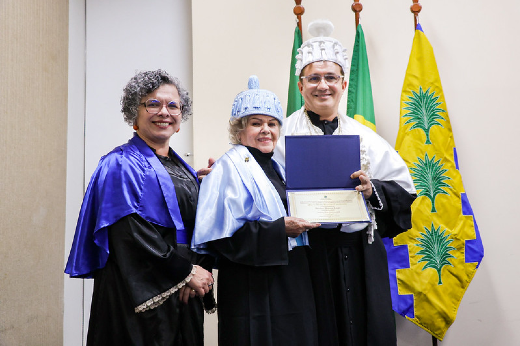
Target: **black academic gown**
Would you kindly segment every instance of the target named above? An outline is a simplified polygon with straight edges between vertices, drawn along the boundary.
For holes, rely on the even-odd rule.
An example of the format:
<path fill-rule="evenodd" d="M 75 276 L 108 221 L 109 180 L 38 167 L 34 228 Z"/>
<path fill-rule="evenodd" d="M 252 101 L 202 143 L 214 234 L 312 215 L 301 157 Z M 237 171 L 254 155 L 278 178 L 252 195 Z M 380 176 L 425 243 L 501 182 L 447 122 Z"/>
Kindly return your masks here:
<path fill-rule="evenodd" d="M 204 346 L 203 336 L 204 306 L 209 310 L 214 308 L 212 292 L 201 299 L 197 297 L 190 299 L 187 305 L 179 301 L 178 291 L 169 296 L 160 306 L 141 312 L 135 312 L 136 306 L 178 285 L 183 286 L 195 263 L 211 271 L 214 263 L 212 257 L 195 254 L 185 245 L 177 244 L 176 230 L 150 223 L 134 213 L 119 220 L 108 228 L 110 254 L 105 267 L 97 271 L 94 276 L 94 288 L 87 341 L 87 345 L 134 346 Z M 158 156 L 173 180 L 184 225 L 189 230 L 193 230 L 198 188 L 198 184 L 187 170 L 178 161 Z"/>
<path fill-rule="evenodd" d="M 411 205 L 415 197 L 411 195 L 395 182 L 372 179 L 372 183 L 380 198 L 382 205 L 382 210 L 375 210 L 377 229 L 374 233 L 374 241 L 369 245 L 366 229 L 353 233 L 339 232 L 340 225 L 335 229 L 313 229 L 309 231 L 309 239 L 312 250 L 308 255 L 313 284 L 318 318 L 319 344 L 330 346 L 340 345 L 345 346 L 395 346 L 397 343 L 394 314 L 392 307 L 386 250 L 380 237 L 393 237 L 411 228 Z M 308 111 L 312 123 L 323 130 L 325 134 L 331 134 L 337 126 L 337 118 L 330 122 L 319 121 L 319 116 Z M 379 205 L 375 192 L 368 201 L 375 206 Z"/>
<path fill-rule="evenodd" d="M 288 252 L 284 217 L 273 222 L 255 221 L 245 223 L 243 227 L 236 231 L 232 237 L 211 242 L 212 249 L 219 254 L 218 263 L 218 290 L 219 346 L 292 346 L 317 346 L 317 325 L 315 308 L 307 257 L 308 247 L 297 247 Z M 278 191 L 285 205 L 285 186 L 272 167 L 271 154 L 264 155 L 254 148 L 248 148 Z"/>

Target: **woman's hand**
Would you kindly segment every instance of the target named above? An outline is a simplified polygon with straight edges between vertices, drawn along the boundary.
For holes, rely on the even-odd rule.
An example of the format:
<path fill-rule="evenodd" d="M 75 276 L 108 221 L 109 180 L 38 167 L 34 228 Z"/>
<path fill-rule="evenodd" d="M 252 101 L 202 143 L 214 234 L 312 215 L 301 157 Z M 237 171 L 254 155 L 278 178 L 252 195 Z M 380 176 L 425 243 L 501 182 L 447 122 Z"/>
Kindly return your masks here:
<path fill-rule="evenodd" d="M 196 267 L 196 271 L 192 278 L 184 287 L 190 287 L 191 291 L 188 298 L 186 300 L 193 295 L 197 295 L 201 297 L 208 293 L 210 289 L 212 289 L 214 281 L 211 273 L 200 266 L 194 265 Z M 184 293 L 183 297 L 184 299 L 187 293 L 183 292 Z"/>
<path fill-rule="evenodd" d="M 303 232 L 309 229 L 316 228 L 322 225 L 318 223 L 310 223 L 305 220 L 300 218 L 293 217 L 287 216 L 289 217 L 284 217 L 285 223 L 286 232 L 287 236 L 294 238 L 298 236 Z"/>
<path fill-rule="evenodd" d="M 179 300 L 183 302 L 185 304 L 187 304 L 189 299 L 195 297 L 197 292 L 187 285 L 185 285 L 179 289 Z"/>
<path fill-rule="evenodd" d="M 360 170 L 355 172 L 349 177 L 352 179 L 359 178 L 361 182 L 361 185 L 356 186 L 356 190 L 363 193 L 363 194 L 365 198 L 366 199 L 370 198 L 372 194 L 372 185 L 370 180 L 368 176 L 364 171 Z"/>

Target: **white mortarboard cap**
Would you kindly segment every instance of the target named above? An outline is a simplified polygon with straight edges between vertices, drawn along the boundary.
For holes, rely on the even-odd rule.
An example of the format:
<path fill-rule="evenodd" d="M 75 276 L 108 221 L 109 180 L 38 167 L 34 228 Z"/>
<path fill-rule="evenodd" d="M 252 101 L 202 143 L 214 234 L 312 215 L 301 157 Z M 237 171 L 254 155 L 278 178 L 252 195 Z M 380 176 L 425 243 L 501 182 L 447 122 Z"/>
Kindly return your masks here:
<path fill-rule="evenodd" d="M 330 61 L 339 65 L 342 69 L 344 74 L 347 70 L 348 59 L 347 54 L 347 50 L 343 47 L 339 41 L 329 36 L 335 28 L 329 20 L 316 20 L 308 24 L 308 32 L 315 37 L 304 42 L 298 51 L 295 74 L 299 76 L 304 67 L 316 61 Z"/>

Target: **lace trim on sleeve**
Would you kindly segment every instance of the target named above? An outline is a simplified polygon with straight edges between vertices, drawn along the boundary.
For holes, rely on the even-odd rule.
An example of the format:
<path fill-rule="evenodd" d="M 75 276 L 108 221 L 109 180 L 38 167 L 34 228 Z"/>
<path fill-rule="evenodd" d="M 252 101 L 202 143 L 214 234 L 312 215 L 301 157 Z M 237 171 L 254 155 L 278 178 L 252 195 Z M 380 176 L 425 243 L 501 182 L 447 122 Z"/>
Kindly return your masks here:
<path fill-rule="evenodd" d="M 209 310 L 205 310 L 206 313 L 208 314 L 212 314 L 216 312 L 217 310 L 217 306 L 215 306 L 215 307 Z"/>
<path fill-rule="evenodd" d="M 375 187 L 371 181 L 372 190 L 376 197 L 379 205 L 377 206 L 372 206 L 373 209 L 379 211 L 383 209 L 383 206 L 381 200 Z"/>
<path fill-rule="evenodd" d="M 371 245 L 373 243 L 374 239 L 374 232 L 377 228 L 377 224 L 374 211 L 373 212 L 373 207 L 369 204 L 368 203 L 368 207 L 370 218 L 371 218 L 371 222 L 367 228 L 367 231 L 366 231 L 368 239 L 367 240 L 369 245 Z"/>
<path fill-rule="evenodd" d="M 189 275 L 182 281 L 173 287 L 166 291 L 152 298 L 140 305 L 135 308 L 135 313 L 143 312 L 147 310 L 153 309 L 159 306 L 165 302 L 170 296 L 188 283 L 196 273 L 196 266 L 193 267 Z"/>

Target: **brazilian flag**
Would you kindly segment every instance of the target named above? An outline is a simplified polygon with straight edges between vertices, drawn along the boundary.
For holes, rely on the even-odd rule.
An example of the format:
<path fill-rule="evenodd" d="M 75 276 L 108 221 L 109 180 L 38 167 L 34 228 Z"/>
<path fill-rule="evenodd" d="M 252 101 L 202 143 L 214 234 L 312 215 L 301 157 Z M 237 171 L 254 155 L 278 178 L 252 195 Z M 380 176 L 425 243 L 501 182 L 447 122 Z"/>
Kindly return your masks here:
<path fill-rule="evenodd" d="M 348 90 L 347 107 L 347 116 L 351 117 L 375 131 L 376 127 L 370 75 L 365 40 L 361 24 L 357 26 L 355 41 L 352 56 Z"/>
<path fill-rule="evenodd" d="M 294 112 L 299 109 L 303 106 L 304 102 L 303 98 L 298 88 L 298 84 L 299 76 L 295 76 L 296 70 L 296 57 L 298 53 L 298 48 L 300 48 L 303 42 L 302 39 L 302 35 L 297 24 L 294 33 L 294 37 L 291 60 L 290 73 L 288 92 L 288 98 L 286 116 L 290 116 Z"/>

